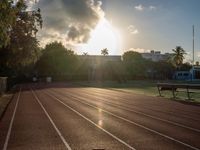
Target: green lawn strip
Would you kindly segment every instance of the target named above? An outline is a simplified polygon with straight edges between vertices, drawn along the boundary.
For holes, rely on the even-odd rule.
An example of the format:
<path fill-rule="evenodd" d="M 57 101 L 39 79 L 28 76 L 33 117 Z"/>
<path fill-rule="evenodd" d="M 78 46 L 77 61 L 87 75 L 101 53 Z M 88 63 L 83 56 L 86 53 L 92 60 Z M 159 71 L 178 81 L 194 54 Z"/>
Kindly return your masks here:
<path fill-rule="evenodd" d="M 158 88 L 153 87 L 152 88 L 146 89 L 130 88 L 121 88 L 123 89 L 117 88 L 111 88 L 109 89 L 120 91 L 132 93 L 137 94 L 141 94 L 149 96 L 153 96 L 158 97 L 159 95 L 157 89 Z M 196 102 L 200 103 L 200 91 L 193 93 L 190 94 L 192 100 L 187 100 L 187 95 L 186 91 L 180 91 L 182 92 L 177 92 L 176 95 L 176 100 L 185 101 L 192 102 Z M 171 91 L 162 91 L 162 96 L 165 98 L 169 99 L 173 99 L 173 96 Z"/>
<path fill-rule="evenodd" d="M 79 84 L 82 85 L 86 87 L 93 87 L 104 88 L 126 92 L 138 94 L 141 94 L 149 96 L 159 96 L 158 90 L 156 85 L 157 81 L 149 81 L 144 80 L 140 81 L 141 80 L 137 80 L 135 81 L 131 81 L 123 83 L 113 82 L 114 81 L 96 82 L 84 82 Z M 180 101 L 195 102 L 199 103 L 200 101 L 200 90 L 191 90 L 195 92 L 190 94 L 192 99 L 193 100 L 187 100 L 187 94 L 186 89 L 182 89 L 181 92 L 177 92 L 176 99 L 176 100 Z M 173 99 L 173 96 L 171 91 L 162 91 L 162 96 L 167 99 Z"/>
<path fill-rule="evenodd" d="M 6 108 L 12 97 L 12 94 L 6 94 L 1 96 L 0 97 L 0 118 L 1 118 Z"/>
<path fill-rule="evenodd" d="M 152 96 L 158 96 L 158 92 L 156 91 L 157 89 L 153 87 L 151 88 L 146 89 L 148 88 L 144 89 L 138 88 L 108 88 L 110 89 L 120 91 L 132 93 L 139 94 L 147 95 Z"/>

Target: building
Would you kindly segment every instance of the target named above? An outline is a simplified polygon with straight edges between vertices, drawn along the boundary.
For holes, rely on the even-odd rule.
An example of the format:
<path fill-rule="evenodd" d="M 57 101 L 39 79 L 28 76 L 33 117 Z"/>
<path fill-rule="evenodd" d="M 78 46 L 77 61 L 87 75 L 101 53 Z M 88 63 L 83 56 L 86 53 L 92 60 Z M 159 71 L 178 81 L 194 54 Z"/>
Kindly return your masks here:
<path fill-rule="evenodd" d="M 94 65 L 97 64 L 95 65 L 101 64 L 107 62 L 121 62 L 122 60 L 122 56 L 118 55 L 110 55 L 106 56 L 100 55 L 80 55 L 78 56 L 80 60 L 86 60 L 90 62 L 90 63 Z"/>
<path fill-rule="evenodd" d="M 200 66 L 198 65 L 195 66 L 194 65 L 190 71 L 191 77 L 193 81 L 198 80 L 200 81 Z"/>
<path fill-rule="evenodd" d="M 191 80 L 191 73 L 188 71 L 176 71 L 174 74 L 173 79 L 178 80 Z"/>
<path fill-rule="evenodd" d="M 79 55 L 78 57 L 82 60 L 87 60 L 93 63 L 93 64 L 97 64 L 101 62 L 119 62 L 123 60 L 122 56 L 118 55 L 109 55 L 105 56 L 101 55 Z M 170 57 L 172 54 L 169 53 L 161 54 L 161 51 L 157 51 L 151 50 L 150 52 L 146 53 L 140 53 L 144 59 L 146 59 L 151 60 L 155 62 L 162 61 L 167 61 Z"/>
<path fill-rule="evenodd" d="M 193 66 L 189 71 L 176 71 L 173 77 L 175 80 L 181 80 L 196 81 L 200 81 L 200 67 L 198 64 L 197 66 Z"/>
<path fill-rule="evenodd" d="M 170 57 L 172 54 L 168 53 L 163 54 L 162 55 L 160 51 L 157 51 L 151 50 L 150 53 L 141 53 L 141 54 L 143 58 L 151 60 L 155 62 L 162 61 L 167 61 Z"/>
<path fill-rule="evenodd" d="M 103 79 L 105 74 L 107 73 L 103 71 L 102 66 L 103 65 L 109 62 L 115 63 L 119 63 L 122 62 L 122 56 L 118 55 L 110 55 L 106 56 L 100 55 L 78 55 L 79 59 L 83 62 L 85 62 L 89 63 L 88 75 L 88 79 L 89 81 L 96 80 L 101 80 Z"/>

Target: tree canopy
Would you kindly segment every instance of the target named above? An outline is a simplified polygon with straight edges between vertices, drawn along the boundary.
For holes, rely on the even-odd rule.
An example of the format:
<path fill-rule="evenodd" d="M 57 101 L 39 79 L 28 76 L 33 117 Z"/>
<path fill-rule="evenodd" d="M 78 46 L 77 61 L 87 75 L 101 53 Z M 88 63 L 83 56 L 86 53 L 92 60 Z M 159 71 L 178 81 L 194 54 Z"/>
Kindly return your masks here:
<path fill-rule="evenodd" d="M 146 60 L 144 59 L 140 53 L 132 51 L 128 51 L 123 54 L 123 58 L 124 66 L 131 77 L 131 78 L 136 77 L 144 77 L 145 75 L 145 69 L 146 65 L 145 64 Z"/>
<path fill-rule="evenodd" d="M 143 59 L 143 58 L 141 54 L 137 52 L 132 51 L 128 51 L 124 53 L 123 56 L 123 61 L 126 62 L 130 62 L 128 63 L 133 62 L 144 60 Z"/>
<path fill-rule="evenodd" d="M 36 65 L 37 71 L 38 69 L 39 74 L 44 75 L 62 75 L 71 73 L 76 69 L 77 59 L 76 54 L 75 56 L 74 51 L 66 49 L 62 44 L 63 43 L 53 42 L 51 43 L 46 45 L 45 49 L 43 50 L 42 55 L 38 61 Z"/>
<path fill-rule="evenodd" d="M 108 54 L 108 50 L 109 49 L 105 48 L 101 50 L 101 54 L 104 56 L 108 55 L 109 53 Z"/>
<path fill-rule="evenodd" d="M 179 67 L 183 64 L 184 56 L 186 53 L 184 49 L 180 46 L 178 46 L 174 49 L 171 50 L 174 52 L 174 53 L 171 58 L 172 63 L 175 67 Z"/>
<path fill-rule="evenodd" d="M 14 7 L 12 6 L 13 2 L 12 0 L 1 0 L 0 3 L 0 48 L 4 46 L 7 46 L 9 44 L 10 40 L 10 36 L 9 31 L 12 27 L 14 24 L 16 20 L 18 10 L 17 7 Z"/>
<path fill-rule="evenodd" d="M 15 3 L 17 4 L 13 4 L 13 1 L 8 1 L 4 0 L 0 2 L 0 7 L 2 7 L 1 12 L 1 20 L 3 20 L 6 22 L 0 22 L 0 41 L 1 39 L 2 43 L 0 46 L 0 66 L 8 67 L 17 70 L 37 60 L 37 53 L 39 49 L 39 43 L 36 37 L 36 35 L 38 31 L 38 29 L 42 27 L 42 20 L 40 12 L 40 9 L 31 11 L 27 11 L 27 7 L 25 2 L 24 0 L 20 0 Z M 3 19 L 6 18 L 8 19 Z M 4 32 L 1 31 L 3 30 Z"/>

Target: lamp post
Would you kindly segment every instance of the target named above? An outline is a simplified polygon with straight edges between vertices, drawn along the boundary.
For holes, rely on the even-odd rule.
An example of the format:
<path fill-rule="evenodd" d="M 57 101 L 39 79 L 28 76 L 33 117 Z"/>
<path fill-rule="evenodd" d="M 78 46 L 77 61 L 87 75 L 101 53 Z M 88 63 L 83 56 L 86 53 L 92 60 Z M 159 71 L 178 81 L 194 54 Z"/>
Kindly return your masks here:
<path fill-rule="evenodd" d="M 193 66 L 195 64 L 194 55 L 194 37 L 195 33 L 194 26 L 193 24 Z"/>

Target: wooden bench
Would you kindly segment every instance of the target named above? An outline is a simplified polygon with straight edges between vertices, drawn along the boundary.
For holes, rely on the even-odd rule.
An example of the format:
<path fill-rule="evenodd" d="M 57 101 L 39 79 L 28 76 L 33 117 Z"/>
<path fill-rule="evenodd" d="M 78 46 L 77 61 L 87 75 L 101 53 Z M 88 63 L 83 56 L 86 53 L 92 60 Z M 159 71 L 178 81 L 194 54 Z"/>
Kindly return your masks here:
<path fill-rule="evenodd" d="M 190 90 L 193 89 L 199 90 L 200 88 L 200 84 L 184 84 L 168 83 L 157 83 L 157 86 L 160 97 L 161 95 L 162 97 L 161 92 L 162 91 L 172 91 L 173 98 L 176 98 L 176 93 L 179 92 L 180 89 L 186 89 L 188 99 L 191 100 L 191 96 L 190 93 L 194 93 L 194 92 Z"/>

